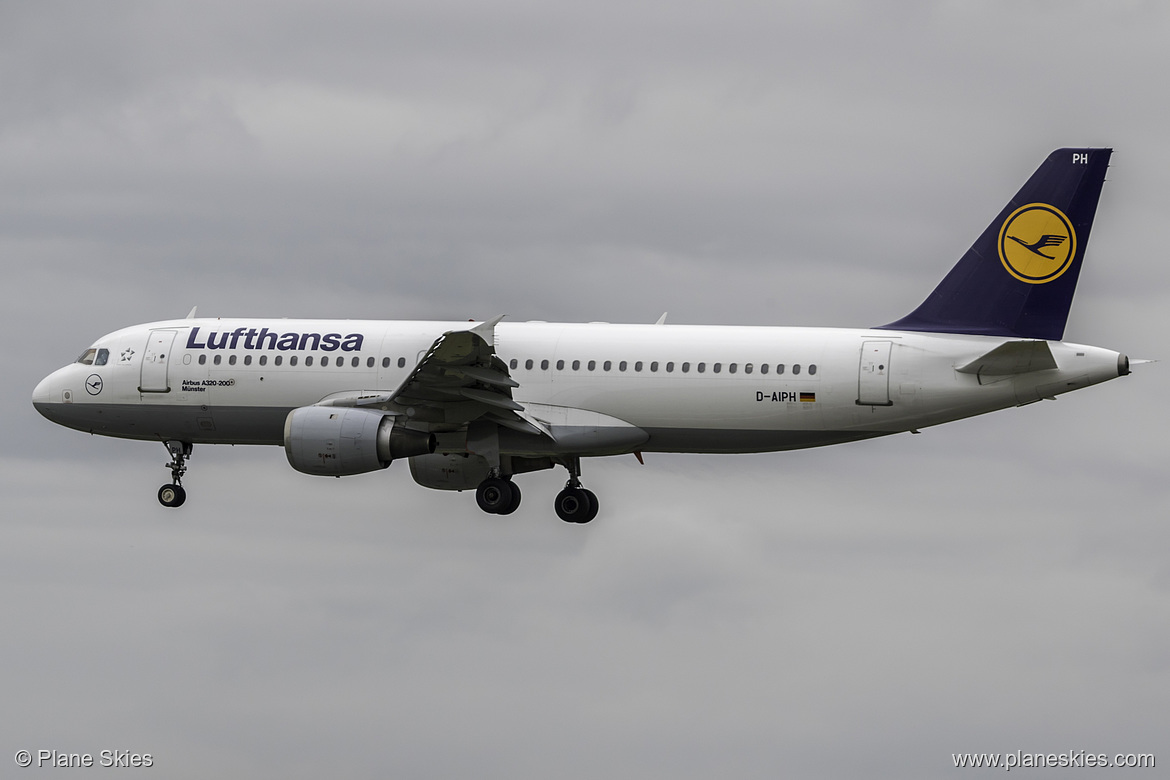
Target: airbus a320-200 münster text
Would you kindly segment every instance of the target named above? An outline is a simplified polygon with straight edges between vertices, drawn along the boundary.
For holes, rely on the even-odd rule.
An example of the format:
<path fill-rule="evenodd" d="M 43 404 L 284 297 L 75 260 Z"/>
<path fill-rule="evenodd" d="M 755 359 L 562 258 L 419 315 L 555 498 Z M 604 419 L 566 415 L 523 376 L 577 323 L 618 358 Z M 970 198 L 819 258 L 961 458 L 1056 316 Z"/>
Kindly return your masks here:
<path fill-rule="evenodd" d="M 477 322 L 225 319 L 188 318 L 129 327 L 101 337 L 74 362 L 41 380 L 32 395 L 36 410 L 53 422 L 88 433 L 162 442 L 170 454 L 171 481 L 157 492 L 163 506 L 178 507 L 186 500 L 182 479 L 194 444 L 283 445 L 292 468 L 307 474 L 338 477 L 376 471 L 406 459 L 416 482 L 431 489 L 473 490 L 484 512 L 509 515 L 521 503 L 517 475 L 563 465 L 569 476 L 553 505 L 565 522 L 588 523 L 598 512 L 598 498 L 580 482 L 583 458 L 646 452 L 753 453 L 830 445 L 909 431 L 1052 397 L 1128 374 L 1131 362 L 1120 352 L 1061 341 L 1112 150 L 1082 148 L 1053 151 L 917 310 L 894 322 L 869 329 L 709 326 L 650 324 Z"/>

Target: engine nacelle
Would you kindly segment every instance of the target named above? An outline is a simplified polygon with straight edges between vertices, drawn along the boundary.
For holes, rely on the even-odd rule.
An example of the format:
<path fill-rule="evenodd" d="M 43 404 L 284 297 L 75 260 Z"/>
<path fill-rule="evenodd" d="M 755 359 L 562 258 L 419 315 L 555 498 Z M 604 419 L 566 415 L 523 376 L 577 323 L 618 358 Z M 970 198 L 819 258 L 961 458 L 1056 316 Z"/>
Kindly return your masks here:
<path fill-rule="evenodd" d="M 431 434 L 395 425 L 395 418 L 379 411 L 349 407 L 312 406 L 295 409 L 286 418 L 284 440 L 287 457 L 291 466 L 298 471 L 312 475 L 343 476 L 359 474 L 386 468 L 392 460 L 431 453 L 435 447 L 435 437 Z"/>

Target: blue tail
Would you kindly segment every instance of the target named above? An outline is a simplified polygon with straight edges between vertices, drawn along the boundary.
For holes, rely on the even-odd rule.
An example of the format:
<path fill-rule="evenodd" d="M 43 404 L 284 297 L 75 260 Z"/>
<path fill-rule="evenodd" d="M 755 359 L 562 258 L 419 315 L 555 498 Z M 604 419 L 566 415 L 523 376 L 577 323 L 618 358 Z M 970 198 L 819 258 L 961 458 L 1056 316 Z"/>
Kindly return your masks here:
<path fill-rule="evenodd" d="M 1112 149 L 1060 149 L 1051 154 L 921 305 L 907 316 L 880 329 L 989 335 L 1051 340 L 1062 338 Z"/>

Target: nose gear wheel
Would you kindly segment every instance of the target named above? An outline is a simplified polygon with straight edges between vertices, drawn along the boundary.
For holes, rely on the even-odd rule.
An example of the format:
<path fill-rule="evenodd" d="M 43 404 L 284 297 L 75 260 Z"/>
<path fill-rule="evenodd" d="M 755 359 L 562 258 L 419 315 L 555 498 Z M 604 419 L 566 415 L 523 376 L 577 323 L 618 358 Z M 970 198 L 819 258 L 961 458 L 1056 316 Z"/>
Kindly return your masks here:
<path fill-rule="evenodd" d="M 168 440 L 163 443 L 173 459 L 165 465 L 171 470 L 172 483 L 164 485 L 158 490 L 158 500 L 164 507 L 173 508 L 181 506 L 186 500 L 186 491 L 181 485 L 181 479 L 187 468 L 185 460 L 191 456 L 193 447 L 191 443 L 172 440 Z"/>

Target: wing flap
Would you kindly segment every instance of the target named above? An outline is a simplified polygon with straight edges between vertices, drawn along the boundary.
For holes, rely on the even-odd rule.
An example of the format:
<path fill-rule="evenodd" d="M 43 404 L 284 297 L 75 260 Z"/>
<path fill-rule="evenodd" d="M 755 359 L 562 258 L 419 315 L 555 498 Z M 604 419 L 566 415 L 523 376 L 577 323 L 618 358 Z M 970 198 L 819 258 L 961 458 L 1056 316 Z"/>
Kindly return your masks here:
<path fill-rule="evenodd" d="M 448 331 L 437 339 L 400 387 L 390 394 L 390 406 L 409 415 L 413 421 L 434 424 L 437 430 L 455 430 L 481 418 L 523 433 L 550 436 L 549 429 L 525 414 L 523 406 L 512 398 L 512 389 L 520 386 L 509 374 L 507 366 L 495 353 L 494 328 L 503 317 L 496 317 L 464 330 Z"/>

